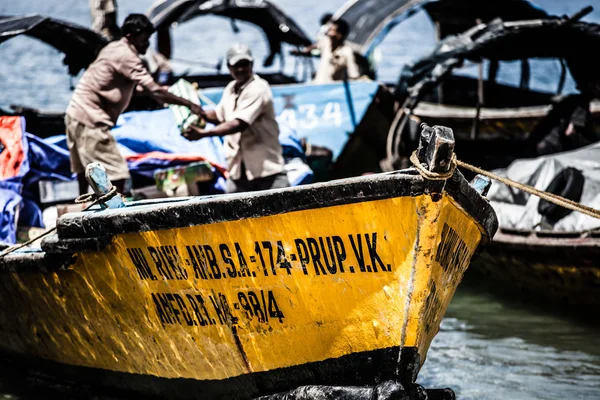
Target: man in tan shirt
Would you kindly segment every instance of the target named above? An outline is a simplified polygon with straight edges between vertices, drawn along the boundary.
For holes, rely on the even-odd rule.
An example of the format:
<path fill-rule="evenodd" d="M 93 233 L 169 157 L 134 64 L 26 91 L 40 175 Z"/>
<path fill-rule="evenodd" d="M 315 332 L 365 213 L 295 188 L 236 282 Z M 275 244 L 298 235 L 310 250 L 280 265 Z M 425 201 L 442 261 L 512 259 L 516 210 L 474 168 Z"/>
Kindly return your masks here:
<path fill-rule="evenodd" d="M 229 178 L 227 182 L 227 192 L 256 191 L 290 186 L 285 172 L 281 146 L 279 142 L 279 128 L 275 116 L 272 93 L 268 83 L 253 72 L 252 68 L 253 58 L 248 46 L 238 44 L 230 48 L 227 53 L 227 62 L 234 81 L 230 82 L 224 90 L 222 98 L 215 110 L 204 111 L 202 117 L 218 126 L 210 130 L 201 129 L 193 126 L 184 135 L 189 141 L 211 136 L 225 136 L 224 143 L 225 156 L 228 164 Z"/>
<path fill-rule="evenodd" d="M 349 27 L 346 21 L 341 19 L 331 21 L 327 33 L 327 37 L 319 42 L 318 47 L 320 51 L 320 61 L 313 83 L 330 83 L 336 81 L 357 79 L 360 75 L 359 68 L 356 62 L 354 54 L 351 48 L 344 43 L 349 31 Z"/>
<path fill-rule="evenodd" d="M 169 93 L 167 89 L 157 84 L 142 63 L 139 54 L 144 54 L 149 46 L 149 39 L 154 31 L 154 27 L 145 15 L 139 14 L 131 14 L 125 20 L 122 28 L 123 38 L 107 45 L 101 50 L 97 58 L 86 70 L 76 88 L 66 111 L 65 121 L 67 134 L 67 142 L 71 157 L 71 170 L 78 174 L 79 187 L 82 194 L 86 192 L 87 184 L 84 174 L 86 165 L 94 161 L 100 162 L 105 168 L 109 177 L 119 192 L 123 192 L 126 180 L 130 177 L 127 164 L 119 152 L 114 138 L 110 132 L 120 114 L 126 109 L 137 86 L 143 88 L 144 92 L 162 103 L 178 104 L 189 107 L 193 113 L 200 115 L 202 111 L 201 107 L 187 100 Z"/>

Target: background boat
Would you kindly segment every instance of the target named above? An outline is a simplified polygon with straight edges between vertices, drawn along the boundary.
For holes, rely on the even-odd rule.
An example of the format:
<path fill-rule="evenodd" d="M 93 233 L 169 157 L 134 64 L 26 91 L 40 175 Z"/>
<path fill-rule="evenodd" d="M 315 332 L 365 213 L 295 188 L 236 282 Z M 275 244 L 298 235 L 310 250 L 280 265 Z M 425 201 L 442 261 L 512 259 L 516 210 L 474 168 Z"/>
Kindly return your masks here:
<path fill-rule="evenodd" d="M 538 126 L 544 124 L 549 112 L 560 100 L 567 78 L 572 79 L 579 88 L 585 88 L 589 82 L 598 79 L 597 70 L 589 65 L 586 50 L 600 46 L 599 25 L 591 23 L 579 22 L 578 18 L 589 12 L 589 8 L 570 17 L 510 22 L 498 20 L 476 26 L 461 34 L 444 39 L 429 55 L 406 67 L 401 73 L 396 93 L 403 105 L 398 110 L 388 136 L 386 158 L 382 163 L 387 169 L 400 165 L 414 143 L 416 126 L 422 121 L 456 125 L 456 137 L 463 150 L 462 159 L 485 169 L 506 167 L 514 159 L 538 156 L 536 145 L 541 138 L 535 133 Z M 553 80 L 557 86 L 554 92 L 544 91 L 531 87 L 531 75 L 530 64 L 536 62 L 556 63 L 561 66 L 554 76 L 545 75 L 545 82 Z M 520 84 L 516 87 L 497 83 L 496 78 L 502 68 L 516 61 L 520 62 Z M 587 144 L 597 141 L 600 136 L 600 103 L 596 99 L 590 105 L 594 126 L 581 142 Z M 479 69 L 479 78 L 456 77 L 456 70 L 475 62 Z"/>
<path fill-rule="evenodd" d="M 488 198 L 499 216 L 500 228 L 492 242 L 475 262 L 473 270 L 517 293 L 562 307 L 588 309 L 598 306 L 600 299 L 600 220 L 578 212 L 574 212 L 498 183 L 489 191 Z M 598 165 L 600 145 L 596 143 L 577 150 L 531 159 L 514 161 L 509 168 L 497 171 L 508 178 L 567 198 L 598 210 L 600 203 L 600 180 L 598 174 Z"/>

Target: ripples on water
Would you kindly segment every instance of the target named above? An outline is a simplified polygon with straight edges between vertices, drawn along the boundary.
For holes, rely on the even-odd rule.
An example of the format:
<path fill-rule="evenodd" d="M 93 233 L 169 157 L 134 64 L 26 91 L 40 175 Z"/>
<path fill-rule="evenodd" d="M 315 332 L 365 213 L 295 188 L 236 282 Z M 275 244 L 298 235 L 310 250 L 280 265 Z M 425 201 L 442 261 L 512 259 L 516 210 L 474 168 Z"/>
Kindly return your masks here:
<path fill-rule="evenodd" d="M 438 334 L 433 342 L 418 381 L 426 387 L 452 387 L 460 400 L 503 399 L 600 399 L 600 331 L 581 322 L 528 306 L 525 302 L 505 301 L 470 281 L 459 287 Z M 61 62 L 62 56 L 47 46 L 27 38 L 15 38 L 0 45 L 0 108 L 14 103 L 63 111 L 71 96 L 69 79 Z M 224 44 L 242 41 L 250 45 L 258 59 L 263 59 L 267 52 L 267 46 L 261 32 L 248 25 L 240 24 L 241 35 L 233 35 L 228 21 L 213 17 L 199 19 L 179 27 L 173 34 L 175 56 L 213 63 L 223 56 Z M 393 83 L 397 78 L 401 65 L 426 52 L 434 44 L 434 33 L 427 18 L 421 12 L 393 30 L 382 45 L 379 78 Z M 88 0 L 49 1 L 45 0 L 14 1 L 4 0 L 0 2 L 0 15 L 38 13 L 68 20 L 89 26 Z M 311 36 L 318 30 L 318 19 L 324 12 L 333 11 L 343 4 L 343 0 L 298 0 L 277 1 Z M 572 14 L 593 1 L 573 0 L 544 0 L 536 3 L 556 14 Z M 130 12 L 145 12 L 153 0 L 118 0 L 120 22 Z M 0 398 L 48 398 L 47 394 L 17 395 L 17 382 L 0 379 Z M 600 6 L 596 8 L 587 21 L 600 21 Z M 292 60 L 288 58 L 285 69 L 288 73 L 293 70 Z M 556 71 L 541 74 L 539 84 L 545 84 L 545 76 Z M 190 66 L 178 65 L 180 73 Z"/>
<path fill-rule="evenodd" d="M 600 398 L 600 342 L 597 338 L 600 332 L 598 325 L 565 315 L 565 310 L 559 311 L 529 303 L 527 299 L 513 298 L 509 291 L 499 292 L 477 282 L 480 276 L 469 276 L 467 280 L 461 284 L 448 310 L 445 318 L 428 354 L 428 359 L 419 376 L 420 384 L 430 387 L 451 387 L 456 391 L 459 399 L 591 399 Z"/>

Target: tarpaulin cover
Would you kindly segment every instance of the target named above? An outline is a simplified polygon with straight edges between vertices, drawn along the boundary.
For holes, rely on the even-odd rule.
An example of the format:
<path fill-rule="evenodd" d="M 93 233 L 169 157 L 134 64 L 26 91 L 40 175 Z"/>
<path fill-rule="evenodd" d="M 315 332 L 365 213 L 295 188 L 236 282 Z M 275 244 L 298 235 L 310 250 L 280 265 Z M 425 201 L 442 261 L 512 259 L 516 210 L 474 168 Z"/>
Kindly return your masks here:
<path fill-rule="evenodd" d="M 37 167 L 36 159 L 30 156 L 35 147 L 30 145 L 25 134 L 25 121 L 23 117 L 3 116 L 0 120 L 0 163 L 1 169 L 0 174 L 0 210 L 2 214 L 0 218 L 0 242 L 11 243 L 16 243 L 16 220 L 18 215 L 20 224 L 27 226 L 41 226 L 41 211 L 37 204 L 26 197 L 28 193 L 24 189 L 24 184 L 32 175 Z"/>
<path fill-rule="evenodd" d="M 27 158 L 29 165 L 28 173 L 23 178 L 23 184 L 26 189 L 36 185 L 41 180 L 62 180 L 64 181 L 74 179 L 74 175 L 71 172 L 70 167 L 69 152 L 65 149 L 48 142 L 30 133 L 26 133 L 26 140 L 28 144 L 28 149 Z"/>
<path fill-rule="evenodd" d="M 27 172 L 28 168 L 26 159 L 27 147 L 27 143 L 22 134 L 25 130 L 23 118 L 12 116 L 0 116 L 0 179 L 8 179 L 22 176 Z"/>
<path fill-rule="evenodd" d="M 20 194 L 21 186 L 19 183 L 3 180 L 0 183 L 0 209 L 1 213 L 0 228 L 0 242 L 12 244 L 16 243 L 16 228 L 15 221 L 22 198 Z"/>
<path fill-rule="evenodd" d="M 565 167 L 572 167 L 581 171 L 585 179 L 582 196 L 580 203 L 595 208 L 600 208 L 600 143 L 596 143 L 580 149 L 532 159 L 515 160 L 507 169 L 493 171 L 515 181 L 527 184 L 541 190 L 545 190 L 556 175 L 560 173 Z M 538 212 L 539 197 L 527 194 L 523 192 L 494 181 L 489 192 L 488 197 L 498 216 L 500 227 L 521 230 L 531 230 L 542 221 L 542 217 Z M 600 228 L 600 220 L 577 212 L 573 212 L 557 222 L 554 226 L 555 231 L 579 231 Z"/>

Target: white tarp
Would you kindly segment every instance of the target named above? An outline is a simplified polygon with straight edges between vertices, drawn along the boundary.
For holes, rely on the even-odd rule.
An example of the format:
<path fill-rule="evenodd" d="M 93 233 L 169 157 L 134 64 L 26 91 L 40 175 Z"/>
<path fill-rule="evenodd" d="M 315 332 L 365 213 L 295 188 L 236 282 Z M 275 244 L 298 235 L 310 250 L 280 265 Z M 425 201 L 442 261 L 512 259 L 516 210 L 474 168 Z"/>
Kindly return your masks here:
<path fill-rule="evenodd" d="M 580 203 L 595 208 L 600 208 L 600 142 L 580 149 L 532 159 L 523 159 L 514 161 L 508 168 L 494 171 L 497 174 L 518 182 L 527 184 L 541 190 L 545 190 L 556 175 L 566 167 L 573 167 L 579 169 L 586 178 Z M 536 227 L 543 217 L 537 212 L 539 197 L 528 194 L 495 181 L 493 181 L 488 197 L 498 216 L 500 227 L 505 228 L 524 230 L 541 229 Z M 554 225 L 554 231 L 580 231 L 600 228 L 600 220 L 577 212 L 572 212 Z"/>

